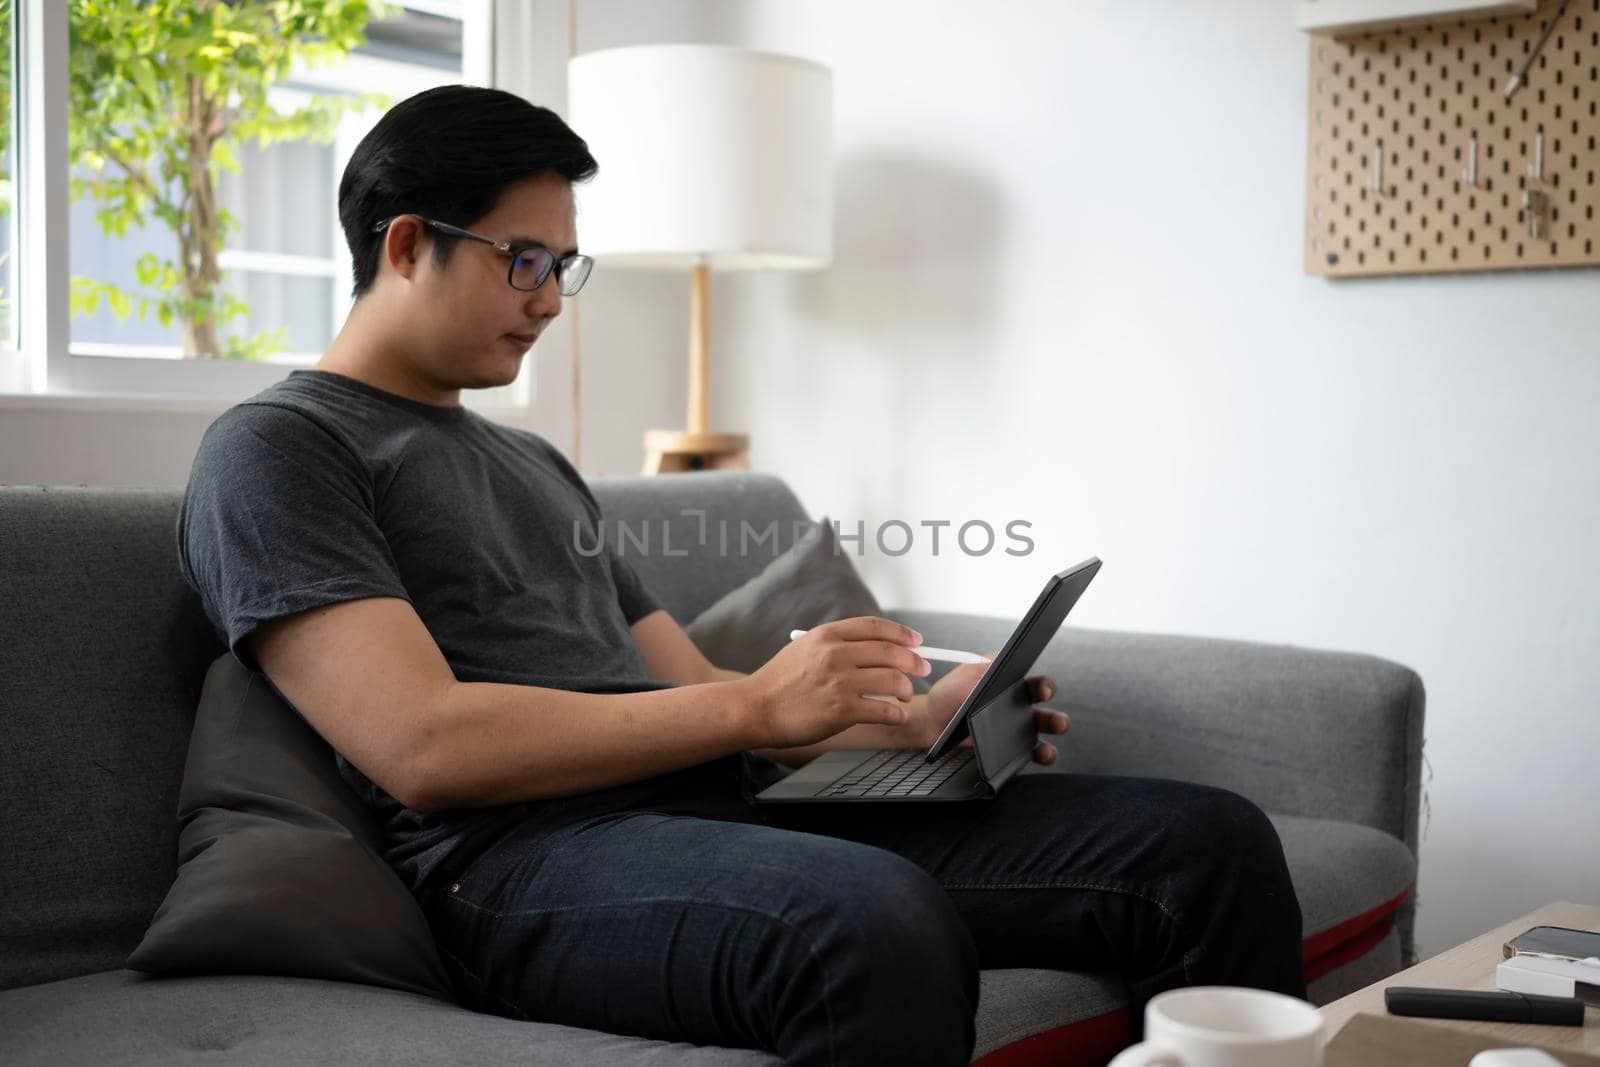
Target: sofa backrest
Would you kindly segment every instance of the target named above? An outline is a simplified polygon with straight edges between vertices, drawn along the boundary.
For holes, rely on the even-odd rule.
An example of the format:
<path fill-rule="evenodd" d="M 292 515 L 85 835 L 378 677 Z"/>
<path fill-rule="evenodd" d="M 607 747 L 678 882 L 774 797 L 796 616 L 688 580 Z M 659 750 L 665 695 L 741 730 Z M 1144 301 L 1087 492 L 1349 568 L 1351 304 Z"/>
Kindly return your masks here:
<path fill-rule="evenodd" d="M 175 529 L 181 490 L 20 486 L 0 488 L 0 811 L 0 989 L 121 967 L 174 879 L 177 798 L 193 715 L 206 669 L 225 650 L 177 569 Z M 720 596 L 750 578 L 793 542 L 804 512 L 786 484 L 771 475 L 719 472 L 592 481 L 606 518 L 606 537 L 626 527 L 619 549 L 676 618 L 686 623 Z M 753 530 L 746 544 L 774 525 L 771 538 L 741 554 L 737 540 L 741 523 Z M 702 510 L 709 536 L 700 541 Z M 728 529 L 724 554 L 718 525 Z"/>
<path fill-rule="evenodd" d="M 698 472 L 650 477 L 616 477 L 596 479 L 589 483 L 605 517 L 604 533 L 676 619 L 686 625 L 726 593 L 754 577 L 795 542 L 810 520 L 788 485 L 776 476 L 744 472 Z"/>
<path fill-rule="evenodd" d="M 178 572 L 175 545 L 177 491 L 19 486 L 0 490 L 0 705 L 5 740 L 0 746 L 0 811 L 5 819 L 0 881 L 0 989 L 118 967 L 137 941 L 172 881 L 175 865 L 177 796 L 190 728 L 205 669 L 224 649 Z"/>

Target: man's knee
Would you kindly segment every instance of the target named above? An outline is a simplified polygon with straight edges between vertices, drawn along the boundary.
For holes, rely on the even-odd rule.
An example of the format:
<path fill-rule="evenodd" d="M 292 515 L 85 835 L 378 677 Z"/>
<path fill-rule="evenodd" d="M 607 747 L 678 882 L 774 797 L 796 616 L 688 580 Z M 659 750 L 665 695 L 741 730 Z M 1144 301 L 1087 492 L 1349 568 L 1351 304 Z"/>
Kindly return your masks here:
<path fill-rule="evenodd" d="M 1191 978 L 1271 989 L 1297 996 L 1304 996 L 1301 943 L 1303 918 L 1276 828 L 1260 807 L 1240 795 L 1224 790 L 1195 785 L 1185 797 L 1184 816 L 1188 831 L 1201 846 L 1195 850 L 1196 865 L 1188 882 L 1189 927 L 1198 944 L 1191 963 L 1200 969 Z"/>
<path fill-rule="evenodd" d="M 854 915 L 862 947 L 874 951 L 879 964 L 901 970 L 931 965 L 976 981 L 978 955 L 970 933 L 947 893 L 935 878 L 905 858 L 882 850 L 870 850 L 874 854 L 857 876 L 853 884 L 841 893 L 837 905 Z"/>
<path fill-rule="evenodd" d="M 1277 830 L 1260 806 L 1237 793 L 1213 787 L 1190 785 L 1181 800 L 1182 821 L 1193 845 L 1186 849 L 1194 864 L 1189 883 L 1195 900 L 1213 900 L 1213 906 L 1226 907 L 1225 901 L 1248 907 L 1263 930 L 1273 930 L 1285 940 L 1299 940 L 1302 916 Z"/>
<path fill-rule="evenodd" d="M 1258 877 L 1270 879 L 1288 878 L 1281 841 L 1276 829 L 1266 814 L 1258 805 L 1239 794 L 1215 787 L 1192 786 L 1184 804 L 1184 812 L 1194 831 L 1203 835 L 1212 854 L 1219 863 L 1234 864 Z"/>
<path fill-rule="evenodd" d="M 804 1000 L 814 996 L 833 1000 L 832 1021 L 841 1044 L 858 1054 L 880 1045 L 885 1054 L 899 1055 L 925 1045 L 930 1064 L 963 1043 L 970 1054 L 979 987 L 979 965 L 976 944 L 950 899 L 935 879 L 907 859 L 883 850 L 844 843 L 828 868 L 812 870 L 818 890 L 793 932 L 817 966 L 797 968 L 792 981 L 809 989 L 791 989 Z"/>
<path fill-rule="evenodd" d="M 809 933 L 826 932 L 830 949 L 870 966 L 879 973 L 946 974 L 963 978 L 969 969 L 976 978 L 976 947 L 955 906 L 936 879 L 910 861 L 887 850 L 836 840 L 810 872 L 813 879 L 808 911 L 813 912 Z"/>

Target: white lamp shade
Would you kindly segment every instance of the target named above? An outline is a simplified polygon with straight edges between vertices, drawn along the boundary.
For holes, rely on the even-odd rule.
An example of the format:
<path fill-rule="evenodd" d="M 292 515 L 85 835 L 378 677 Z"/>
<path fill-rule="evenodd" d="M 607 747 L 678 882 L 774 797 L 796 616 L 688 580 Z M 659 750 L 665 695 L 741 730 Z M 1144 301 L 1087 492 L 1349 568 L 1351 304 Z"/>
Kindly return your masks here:
<path fill-rule="evenodd" d="M 576 56 L 569 64 L 569 125 L 586 141 L 600 168 L 596 179 L 575 185 L 579 248 L 612 266 L 687 268 L 703 262 L 715 270 L 819 268 L 828 264 L 832 250 L 831 73 L 825 66 L 796 57 L 714 45 L 672 44 L 615 48 Z"/>

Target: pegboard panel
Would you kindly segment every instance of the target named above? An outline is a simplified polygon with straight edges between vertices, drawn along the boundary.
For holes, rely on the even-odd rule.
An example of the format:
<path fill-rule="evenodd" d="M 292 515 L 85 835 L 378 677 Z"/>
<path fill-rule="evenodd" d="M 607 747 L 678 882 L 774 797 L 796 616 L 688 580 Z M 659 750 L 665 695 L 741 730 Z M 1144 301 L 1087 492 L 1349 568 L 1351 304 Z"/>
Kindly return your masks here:
<path fill-rule="evenodd" d="M 1338 38 L 1312 35 L 1310 49 L 1305 263 L 1308 274 L 1347 276 L 1600 265 L 1600 0 L 1569 0 L 1510 101 L 1504 89 L 1559 8 L 1561 0 L 1543 0 L 1531 15 L 1444 22 Z"/>

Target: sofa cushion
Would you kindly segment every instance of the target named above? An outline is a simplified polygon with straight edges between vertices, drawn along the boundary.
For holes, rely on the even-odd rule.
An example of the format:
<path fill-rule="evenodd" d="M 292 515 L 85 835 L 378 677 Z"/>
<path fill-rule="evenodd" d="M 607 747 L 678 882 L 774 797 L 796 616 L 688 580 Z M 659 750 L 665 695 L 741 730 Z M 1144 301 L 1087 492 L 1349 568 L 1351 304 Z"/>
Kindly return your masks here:
<path fill-rule="evenodd" d="M 427 923 L 411 893 L 383 860 L 380 830 L 361 802 L 340 779 L 331 749 L 259 674 L 248 671 L 229 653 L 215 659 L 205 679 L 179 797 L 179 863 L 176 879 L 127 965 L 154 974 L 239 972 L 347 980 L 448 997 L 448 983 Z"/>
<path fill-rule="evenodd" d="M 1330 820 L 1285 816 L 1270 816 L 1280 838 L 1303 914 L 1303 944 L 1308 982 L 1314 982 L 1351 961 L 1367 956 L 1393 929 L 1395 912 L 1409 894 L 1416 877 L 1416 863 L 1408 848 L 1396 838 L 1370 827 Z"/>
<path fill-rule="evenodd" d="M 477 1063 L 688 1065 L 759 1065 L 779 1062 L 768 1053 L 656 1041 L 475 1013 L 435 999 L 363 985 L 282 977 L 238 975 L 153 979 L 128 971 L 112 971 L 0 993 L 0 1061 L 9 1064 L 92 1062 L 157 1065 L 222 1051 L 231 1064 L 307 1062 L 425 1064 L 460 1055 Z M 1133 1038 L 1132 1021 L 1124 991 L 1115 978 L 1018 968 L 982 971 L 974 1062 L 990 1066 L 1101 1064 Z M 1391 930 L 1384 945 L 1313 984 L 1312 1001 L 1321 1004 L 1392 973 L 1398 963 L 1398 934 Z"/>
<path fill-rule="evenodd" d="M 224 1053 L 232 1064 L 329 1063 L 432 1064 L 448 1058 L 483 1064 L 536 1062 L 542 1065 L 766 1065 L 780 1062 L 764 1051 L 673 1043 L 477 1013 L 428 997 L 356 984 L 275 976 L 198 976 L 153 979 L 124 969 L 0 993 L 0 1063 L 104 1062 L 157 1065 L 193 1058 L 197 1052 Z M 1102 1063 L 1132 1037 L 1124 990 L 1114 978 L 1060 972 L 1020 969 L 983 971 L 974 1060 L 992 1063 Z M 1070 1056 L 1040 1058 L 1036 1050 L 1052 1044 Z"/>
<path fill-rule="evenodd" d="M 973 1062 L 988 1067 L 1021 1067 L 1036 1064 L 1058 1067 L 1098 1067 L 1136 1038 L 1126 985 L 1115 976 L 1051 970 L 1018 968 L 982 970 Z"/>
<path fill-rule="evenodd" d="M 238 1065 L 337 1064 L 537 1063 L 541 1065 L 716 1065 L 752 1067 L 780 1062 L 768 1053 L 642 1039 L 545 1023 L 523 1022 L 479 1013 L 424 996 L 350 983 L 274 976 L 232 975 L 152 979 L 129 971 L 115 971 L 0 993 L 0 1061 L 9 1064 L 101 1063 L 163 1065 L 207 1058 Z"/>
<path fill-rule="evenodd" d="M 678 621 L 696 618 L 720 597 L 752 578 L 792 545 L 812 522 L 787 483 L 772 474 L 734 470 L 673 473 L 671 477 L 612 476 L 594 479 L 588 484 L 605 518 L 607 532 L 648 589 Z"/>

